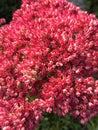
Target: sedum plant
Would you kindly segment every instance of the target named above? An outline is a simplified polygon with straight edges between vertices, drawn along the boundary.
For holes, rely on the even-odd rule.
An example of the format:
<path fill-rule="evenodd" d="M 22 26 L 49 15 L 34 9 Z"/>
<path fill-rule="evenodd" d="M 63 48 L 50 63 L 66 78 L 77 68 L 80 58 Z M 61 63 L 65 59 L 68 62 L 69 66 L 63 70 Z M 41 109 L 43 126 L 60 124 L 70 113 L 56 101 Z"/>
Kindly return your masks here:
<path fill-rule="evenodd" d="M 43 113 L 53 113 L 59 116 L 65 116 L 69 113 L 73 117 L 79 120 L 82 125 L 86 124 L 91 118 L 98 114 L 98 19 L 92 14 L 89 15 L 86 11 L 81 11 L 79 7 L 76 7 L 73 3 L 69 3 L 65 0 L 23 0 L 22 3 L 21 8 L 16 11 L 13 15 L 12 21 L 8 24 L 1 26 L 0 31 L 0 126 L 2 130 L 34 130 L 38 125 L 40 121 L 44 119 Z"/>

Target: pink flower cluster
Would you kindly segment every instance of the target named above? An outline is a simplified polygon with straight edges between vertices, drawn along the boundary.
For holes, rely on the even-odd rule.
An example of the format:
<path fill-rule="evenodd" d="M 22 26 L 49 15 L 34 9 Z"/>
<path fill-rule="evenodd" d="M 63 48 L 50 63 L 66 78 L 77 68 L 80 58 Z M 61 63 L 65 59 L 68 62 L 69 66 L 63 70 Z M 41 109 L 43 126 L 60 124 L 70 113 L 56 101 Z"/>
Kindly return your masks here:
<path fill-rule="evenodd" d="M 1 25 L 6 23 L 6 20 L 4 18 L 0 18 L 0 27 Z"/>
<path fill-rule="evenodd" d="M 0 127 L 4 130 L 34 130 L 37 126 L 40 120 L 43 119 L 42 113 L 45 112 L 51 113 L 52 112 L 65 116 L 68 113 L 72 114 L 75 118 L 79 119 L 82 124 L 84 124 L 94 116 L 98 113 L 98 18 L 97 20 L 94 14 L 88 15 L 87 12 L 82 11 L 71 3 L 69 3 L 65 0 L 23 0 L 22 3 L 21 8 L 14 13 L 12 21 L 7 25 L 2 26 L 0 29 Z"/>

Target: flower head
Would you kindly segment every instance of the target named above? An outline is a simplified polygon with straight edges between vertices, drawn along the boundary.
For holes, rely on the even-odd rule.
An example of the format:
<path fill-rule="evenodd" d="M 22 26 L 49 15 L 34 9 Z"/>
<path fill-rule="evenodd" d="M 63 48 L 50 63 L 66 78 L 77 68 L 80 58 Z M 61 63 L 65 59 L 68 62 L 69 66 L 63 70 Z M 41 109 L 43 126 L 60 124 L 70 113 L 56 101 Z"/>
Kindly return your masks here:
<path fill-rule="evenodd" d="M 69 111 L 74 117 L 79 119 L 82 124 L 84 124 L 94 116 L 98 113 L 98 21 L 94 15 L 88 15 L 87 12 L 82 11 L 71 3 L 69 3 L 65 0 L 23 0 L 22 3 L 21 8 L 14 13 L 12 21 L 7 25 L 2 26 L 0 29 L 0 127 L 4 130 L 34 130 L 38 123 L 43 118 L 42 113 L 45 112 L 51 113 L 52 112 L 65 116 Z"/>

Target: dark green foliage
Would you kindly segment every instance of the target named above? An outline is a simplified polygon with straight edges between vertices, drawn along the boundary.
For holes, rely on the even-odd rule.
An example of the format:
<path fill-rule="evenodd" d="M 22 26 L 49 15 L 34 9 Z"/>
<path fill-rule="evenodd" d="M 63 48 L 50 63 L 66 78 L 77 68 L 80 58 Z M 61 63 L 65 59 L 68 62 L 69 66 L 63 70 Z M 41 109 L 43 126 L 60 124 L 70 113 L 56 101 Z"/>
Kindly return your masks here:
<path fill-rule="evenodd" d="M 17 9 L 19 8 L 21 4 L 21 0 L 0 0 L 0 18 L 5 18 L 7 22 L 7 23 L 11 21 L 12 17 L 12 13 Z"/>
<path fill-rule="evenodd" d="M 71 115 L 68 115 L 64 117 L 61 116 L 61 117 L 57 115 L 52 113 L 53 114 L 49 114 L 45 113 L 44 115 L 45 119 L 44 120 L 40 122 L 39 128 L 36 130 L 88 130 L 87 127 L 88 126 L 84 126 L 79 123 L 78 120 L 74 119 Z"/>
<path fill-rule="evenodd" d="M 87 125 L 88 129 L 89 130 L 98 130 L 98 116 L 95 117 L 91 120 L 89 121 Z"/>
<path fill-rule="evenodd" d="M 95 117 L 91 120 L 85 125 L 81 125 L 78 120 L 73 118 L 72 116 L 68 114 L 68 115 L 64 117 L 62 115 L 61 117 L 55 114 L 51 113 L 52 114 L 44 113 L 43 116 L 45 117 L 44 120 L 41 121 L 39 127 L 35 130 L 98 130 L 98 116 Z"/>
<path fill-rule="evenodd" d="M 88 10 L 89 13 L 93 13 L 96 14 L 97 18 L 98 16 L 98 0 L 87 0 L 87 4 Z"/>

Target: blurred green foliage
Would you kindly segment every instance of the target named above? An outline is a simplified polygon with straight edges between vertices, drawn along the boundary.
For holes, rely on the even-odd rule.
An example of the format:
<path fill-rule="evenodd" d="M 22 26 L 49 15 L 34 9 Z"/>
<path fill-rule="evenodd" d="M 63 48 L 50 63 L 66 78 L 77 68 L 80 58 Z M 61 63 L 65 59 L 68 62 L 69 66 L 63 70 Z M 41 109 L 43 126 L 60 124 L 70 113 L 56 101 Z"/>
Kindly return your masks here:
<path fill-rule="evenodd" d="M 52 113 L 50 114 L 44 113 L 43 116 L 45 117 L 44 120 L 40 121 L 40 125 L 39 126 L 36 130 L 98 130 L 98 116 L 95 117 L 91 120 L 84 126 L 79 123 L 78 120 L 74 119 L 71 115 L 68 114 L 67 116 L 63 117 L 61 117 L 57 115 Z M 12 14 L 16 9 L 20 8 L 21 2 L 21 0 L 0 0 L 0 18 L 5 18 L 8 24 L 10 22 L 12 18 Z M 87 0 L 87 8 L 89 13 L 94 13 L 98 18 L 98 0 Z M 31 99 L 29 100 L 31 101 L 35 99 L 35 98 Z"/>
<path fill-rule="evenodd" d="M 82 125 L 78 122 L 79 121 L 75 119 L 70 115 L 69 114 L 64 117 L 63 116 L 59 116 L 55 114 L 51 113 L 51 114 L 44 113 L 44 115 L 45 119 L 41 121 L 39 127 L 35 130 L 88 130 L 85 128 L 87 127 Z"/>
<path fill-rule="evenodd" d="M 86 0 L 86 2 L 87 8 L 89 13 L 93 13 L 96 14 L 97 18 L 98 16 L 98 0 Z"/>
<path fill-rule="evenodd" d="M 85 125 L 81 125 L 78 120 L 72 117 L 71 115 L 67 114 L 65 117 L 61 116 L 61 117 L 55 114 L 51 113 L 52 114 L 44 113 L 43 116 L 45 117 L 44 120 L 40 121 L 40 124 L 36 130 L 98 130 L 98 116 L 95 117 L 91 120 Z"/>
<path fill-rule="evenodd" d="M 0 0 L 0 18 L 5 18 L 7 23 L 11 21 L 12 17 L 12 13 L 17 9 L 19 8 L 21 4 L 21 0 Z"/>

